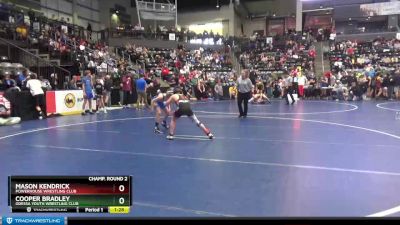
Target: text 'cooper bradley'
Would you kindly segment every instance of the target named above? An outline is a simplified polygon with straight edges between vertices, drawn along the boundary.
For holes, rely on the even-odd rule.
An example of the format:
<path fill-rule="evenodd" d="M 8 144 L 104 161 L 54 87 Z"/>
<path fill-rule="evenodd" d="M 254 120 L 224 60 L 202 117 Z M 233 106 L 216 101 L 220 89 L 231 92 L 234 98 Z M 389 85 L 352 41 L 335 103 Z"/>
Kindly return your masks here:
<path fill-rule="evenodd" d="M 70 189 L 70 184 L 49 184 L 43 183 L 45 184 L 15 184 L 15 189 Z"/>

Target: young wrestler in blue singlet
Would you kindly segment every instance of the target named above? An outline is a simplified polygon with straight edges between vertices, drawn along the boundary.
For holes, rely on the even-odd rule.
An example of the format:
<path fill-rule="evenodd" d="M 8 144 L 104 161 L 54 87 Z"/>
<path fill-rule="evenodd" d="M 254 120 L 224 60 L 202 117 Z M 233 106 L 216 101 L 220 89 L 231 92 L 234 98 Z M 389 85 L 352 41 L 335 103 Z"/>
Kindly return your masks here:
<path fill-rule="evenodd" d="M 152 109 L 156 108 L 155 126 L 154 131 L 156 133 L 162 133 L 162 132 L 159 127 L 160 122 L 164 128 L 168 129 L 167 120 L 168 117 L 170 113 L 170 107 L 168 107 L 164 104 L 167 99 L 172 93 L 172 92 L 163 93 L 159 90 L 158 89 L 158 94 L 152 101 Z M 164 115 L 164 117 L 162 123 L 161 121 L 161 117 L 163 113 Z"/>

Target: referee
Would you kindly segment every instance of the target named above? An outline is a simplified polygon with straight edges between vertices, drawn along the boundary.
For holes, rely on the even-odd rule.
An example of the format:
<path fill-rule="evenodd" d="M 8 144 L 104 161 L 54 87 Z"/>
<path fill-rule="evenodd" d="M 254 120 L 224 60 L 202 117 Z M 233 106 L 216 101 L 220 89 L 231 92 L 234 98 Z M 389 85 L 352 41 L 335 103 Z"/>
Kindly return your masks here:
<path fill-rule="evenodd" d="M 254 86 L 249 78 L 249 71 L 247 70 L 243 70 L 242 73 L 241 77 L 239 77 L 237 81 L 238 99 L 237 97 L 238 103 L 239 113 L 239 118 L 246 118 L 247 116 L 248 106 L 248 102 L 251 97 L 253 97 L 251 95 Z M 242 103 L 244 106 L 244 111 L 242 105 Z"/>

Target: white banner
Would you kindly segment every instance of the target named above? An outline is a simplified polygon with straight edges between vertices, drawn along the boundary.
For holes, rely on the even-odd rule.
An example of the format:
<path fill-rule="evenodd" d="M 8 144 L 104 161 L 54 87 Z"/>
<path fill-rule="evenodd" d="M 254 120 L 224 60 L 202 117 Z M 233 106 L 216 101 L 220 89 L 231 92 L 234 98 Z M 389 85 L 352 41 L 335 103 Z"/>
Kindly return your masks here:
<path fill-rule="evenodd" d="M 169 40 L 171 41 L 175 41 L 176 40 L 175 33 L 169 33 Z"/>
<path fill-rule="evenodd" d="M 266 40 L 266 44 L 272 44 L 273 42 L 273 37 L 267 37 Z"/>
<path fill-rule="evenodd" d="M 365 16 L 373 16 L 388 15 L 392 15 L 399 14 L 400 10 L 400 2 L 398 1 L 396 2 L 387 2 L 379 3 L 365 4 L 361 4 L 360 7 L 361 13 Z"/>
<path fill-rule="evenodd" d="M 73 90 L 69 91 L 56 91 L 55 93 L 56 107 L 56 113 L 63 114 L 73 113 L 80 112 L 82 111 L 83 99 L 83 91 L 79 90 L 75 91 L 76 90 Z"/>
<path fill-rule="evenodd" d="M 46 101 L 48 113 L 65 115 L 78 114 L 82 112 L 83 100 L 83 90 L 67 90 L 65 91 L 48 91 L 46 94 Z M 96 108 L 96 101 L 92 99 L 92 109 L 95 110 Z"/>
<path fill-rule="evenodd" d="M 154 12 L 146 11 L 142 11 L 140 12 L 141 18 L 148 20 L 152 20 L 167 21 L 175 20 L 175 16 L 177 16 L 173 13 L 165 12 Z"/>
<path fill-rule="evenodd" d="M 66 34 L 68 34 L 68 27 L 65 25 L 61 25 L 61 30 Z"/>

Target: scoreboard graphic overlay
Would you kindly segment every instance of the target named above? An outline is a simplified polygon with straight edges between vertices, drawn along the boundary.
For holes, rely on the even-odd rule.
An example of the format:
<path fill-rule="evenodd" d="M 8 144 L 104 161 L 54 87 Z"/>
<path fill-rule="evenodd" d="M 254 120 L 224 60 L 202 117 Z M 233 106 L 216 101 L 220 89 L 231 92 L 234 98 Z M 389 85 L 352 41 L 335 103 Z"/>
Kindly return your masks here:
<path fill-rule="evenodd" d="M 129 213 L 132 203 L 132 176 L 9 176 L 9 198 L 8 203 L 13 213 L 41 213 Z"/>

